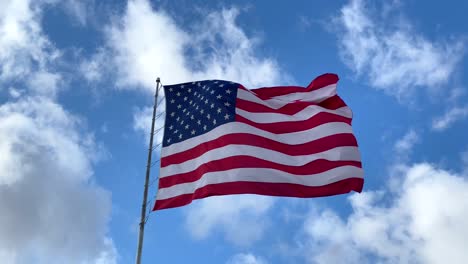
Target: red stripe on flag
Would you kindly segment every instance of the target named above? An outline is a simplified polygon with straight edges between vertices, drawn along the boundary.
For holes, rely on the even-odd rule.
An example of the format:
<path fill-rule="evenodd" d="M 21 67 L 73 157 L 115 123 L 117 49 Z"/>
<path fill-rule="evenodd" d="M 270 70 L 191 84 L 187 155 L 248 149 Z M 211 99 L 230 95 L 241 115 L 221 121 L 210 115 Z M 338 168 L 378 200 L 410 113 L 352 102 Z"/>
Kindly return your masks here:
<path fill-rule="evenodd" d="M 310 90 L 314 90 L 319 89 L 326 86 L 336 83 L 340 80 L 339 79 L 338 75 L 331 73 L 327 73 L 319 76 L 313 80 L 311 82 L 307 87 L 306 89 Z"/>
<path fill-rule="evenodd" d="M 160 200 L 156 200 L 153 210 L 158 210 L 172 208 L 190 204 L 194 200 L 219 195 L 242 194 L 254 194 L 274 196 L 283 196 L 304 198 L 313 197 L 318 197 L 349 193 L 351 191 L 361 192 L 364 181 L 362 178 L 348 178 L 326 185 L 313 187 L 295 184 L 283 183 L 248 182 L 231 182 L 208 185 L 198 189 L 194 193 L 186 194 L 167 199 Z"/>
<path fill-rule="evenodd" d="M 342 107 L 347 106 L 343 100 L 337 95 L 335 95 L 319 103 L 320 106 L 326 108 L 326 109 L 335 110 Z"/>

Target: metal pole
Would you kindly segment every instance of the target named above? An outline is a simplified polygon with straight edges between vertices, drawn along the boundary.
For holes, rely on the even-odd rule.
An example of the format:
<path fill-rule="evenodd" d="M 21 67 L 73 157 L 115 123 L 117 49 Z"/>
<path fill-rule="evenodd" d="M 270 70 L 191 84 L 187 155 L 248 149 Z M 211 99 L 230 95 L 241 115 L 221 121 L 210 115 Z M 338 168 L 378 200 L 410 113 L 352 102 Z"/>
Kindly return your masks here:
<path fill-rule="evenodd" d="M 141 264 L 142 248 L 143 244 L 144 230 L 146 218 L 147 199 L 148 193 L 148 189 L 150 174 L 151 163 L 152 155 L 153 141 L 155 122 L 156 111 L 157 107 L 157 103 L 160 81 L 159 76 L 156 80 L 157 85 L 156 86 L 155 99 L 153 111 L 150 138 L 148 153 L 145 182 L 144 189 L 143 200 L 141 212 L 141 217 L 139 225 L 139 236 L 138 243 L 136 260 L 136 264 Z"/>

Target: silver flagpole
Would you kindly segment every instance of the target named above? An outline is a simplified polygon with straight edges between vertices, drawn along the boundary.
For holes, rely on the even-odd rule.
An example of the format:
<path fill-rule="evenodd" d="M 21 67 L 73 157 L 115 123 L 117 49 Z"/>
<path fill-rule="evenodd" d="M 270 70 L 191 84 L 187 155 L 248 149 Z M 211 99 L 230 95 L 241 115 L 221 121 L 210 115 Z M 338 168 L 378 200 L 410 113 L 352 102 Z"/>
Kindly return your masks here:
<path fill-rule="evenodd" d="M 160 82 L 159 76 L 156 80 L 156 88 L 152 119 L 150 138 L 148 153 L 147 165 L 146 170 L 146 174 L 144 188 L 143 200 L 141 212 L 141 217 L 139 225 L 139 234 L 137 252 L 136 260 L 136 264 L 141 264 L 142 248 L 143 244 L 144 230 L 146 219 L 147 199 L 150 174 L 152 155 L 153 145 L 153 141 L 155 122 L 156 111 L 158 102 L 158 97 Z"/>

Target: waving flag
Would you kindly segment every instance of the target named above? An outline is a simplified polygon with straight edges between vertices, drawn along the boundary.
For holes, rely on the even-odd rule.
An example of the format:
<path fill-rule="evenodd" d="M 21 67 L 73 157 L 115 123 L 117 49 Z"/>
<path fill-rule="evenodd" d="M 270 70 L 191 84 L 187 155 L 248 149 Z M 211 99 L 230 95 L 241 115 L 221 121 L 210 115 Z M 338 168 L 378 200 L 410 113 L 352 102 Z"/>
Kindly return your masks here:
<path fill-rule="evenodd" d="M 341 194 L 353 191 L 361 192 L 363 185 L 363 172 L 356 140 L 351 128 L 352 112 L 336 93 L 337 75 L 326 74 L 315 78 L 308 87 L 274 87 L 249 90 L 237 83 L 218 80 L 210 80 L 164 86 L 166 101 L 166 119 L 161 157 L 158 192 L 153 210 L 158 210 L 186 205 L 197 199 L 217 195 L 242 194 L 253 194 L 296 197 L 314 197 Z"/>

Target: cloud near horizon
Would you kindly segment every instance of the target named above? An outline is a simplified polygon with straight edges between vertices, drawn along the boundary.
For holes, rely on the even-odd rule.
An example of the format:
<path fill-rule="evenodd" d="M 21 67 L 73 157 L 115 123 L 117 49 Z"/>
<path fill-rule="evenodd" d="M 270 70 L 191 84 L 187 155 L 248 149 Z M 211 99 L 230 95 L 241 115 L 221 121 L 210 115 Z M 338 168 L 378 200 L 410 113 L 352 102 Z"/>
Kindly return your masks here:
<path fill-rule="evenodd" d="M 270 222 L 266 216 L 275 203 L 275 198 L 269 196 L 247 195 L 230 195 L 226 196 L 222 196 L 206 198 L 200 201 L 195 201 L 193 206 L 188 207 L 185 226 L 194 239 L 204 239 L 216 232 L 220 232 L 224 235 L 226 240 L 238 246 L 250 246 L 263 237 L 264 233 Z"/>
<path fill-rule="evenodd" d="M 100 259 L 106 263 L 115 263 L 116 255 L 112 240 L 107 235 L 107 225 L 110 219 L 111 201 L 110 193 L 93 183 L 93 174 L 92 165 L 100 151 L 91 134 L 81 131 L 79 119 L 67 112 L 57 103 L 42 97 L 27 97 L 0 105 L 0 153 L 0 209 L 2 213 L 0 220 L 0 255 L 3 261 L 10 263 L 91 263 Z"/>
<path fill-rule="evenodd" d="M 468 215 L 468 184 L 467 175 L 459 174 L 440 169 L 433 165 L 425 163 L 418 163 L 410 166 L 403 166 L 399 176 L 401 181 L 397 188 L 392 188 L 376 191 L 369 191 L 358 194 L 354 194 L 349 198 L 353 211 L 349 216 L 342 218 L 334 210 L 326 209 L 321 212 L 313 211 L 305 222 L 304 229 L 308 239 L 305 243 L 304 251 L 310 263 L 342 263 L 343 258 L 349 263 L 445 263 L 464 263 L 468 256 L 464 249 L 468 247 L 468 227 L 465 222 Z"/>

